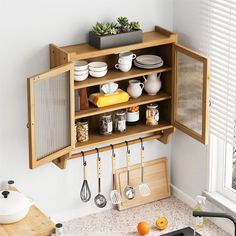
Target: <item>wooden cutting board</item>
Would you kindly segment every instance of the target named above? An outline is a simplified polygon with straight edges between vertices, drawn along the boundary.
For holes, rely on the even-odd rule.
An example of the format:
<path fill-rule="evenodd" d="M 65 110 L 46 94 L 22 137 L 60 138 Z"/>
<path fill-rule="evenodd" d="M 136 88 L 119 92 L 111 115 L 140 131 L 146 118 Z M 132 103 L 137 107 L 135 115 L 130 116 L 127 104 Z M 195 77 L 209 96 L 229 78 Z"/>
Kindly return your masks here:
<path fill-rule="evenodd" d="M 164 157 L 159 159 L 151 161 L 145 162 L 144 167 L 144 182 L 148 184 L 151 191 L 150 196 L 142 197 L 139 192 L 139 185 L 141 182 L 141 164 L 132 165 L 130 169 L 130 184 L 135 190 L 135 198 L 131 200 L 126 199 L 123 192 L 127 184 L 127 168 L 117 169 L 115 174 L 116 180 L 116 188 L 120 193 L 122 198 L 122 202 L 118 206 L 118 210 L 122 210 L 130 208 L 152 202 L 158 200 L 166 198 L 170 196 L 170 191 L 168 171 L 167 164 L 167 159 L 168 158 Z"/>

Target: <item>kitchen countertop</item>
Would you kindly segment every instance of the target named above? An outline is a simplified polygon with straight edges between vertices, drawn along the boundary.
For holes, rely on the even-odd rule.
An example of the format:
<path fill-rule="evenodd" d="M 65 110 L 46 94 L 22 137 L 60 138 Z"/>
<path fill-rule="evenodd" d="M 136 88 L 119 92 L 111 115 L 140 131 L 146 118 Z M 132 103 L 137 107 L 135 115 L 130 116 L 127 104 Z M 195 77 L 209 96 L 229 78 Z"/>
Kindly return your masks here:
<path fill-rule="evenodd" d="M 122 211 L 118 211 L 114 209 L 109 210 L 99 213 L 76 219 L 63 223 L 64 227 L 64 236 L 76 236 L 80 235 L 87 236 L 117 236 L 138 235 L 136 228 L 139 221 L 146 221 L 150 223 L 152 227 L 152 229 L 148 235 L 161 235 L 165 233 L 189 226 L 193 227 L 194 218 L 192 216 L 192 209 L 175 197 L 170 197 L 170 198 L 158 201 L 149 204 Z M 210 221 L 206 220 L 204 227 L 196 231 L 203 236 L 230 236 Z M 162 231 L 157 230 L 154 224 L 155 218 L 159 217 L 164 216 L 169 220 L 169 225 L 167 229 Z"/>

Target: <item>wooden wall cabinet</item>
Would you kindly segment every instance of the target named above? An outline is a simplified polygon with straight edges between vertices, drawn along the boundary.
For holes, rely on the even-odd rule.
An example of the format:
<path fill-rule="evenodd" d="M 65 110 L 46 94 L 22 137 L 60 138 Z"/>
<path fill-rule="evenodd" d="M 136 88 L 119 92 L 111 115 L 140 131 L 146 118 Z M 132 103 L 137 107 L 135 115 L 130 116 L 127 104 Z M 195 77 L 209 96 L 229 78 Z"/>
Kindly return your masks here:
<path fill-rule="evenodd" d="M 208 134 L 208 63 L 207 58 L 177 43 L 177 35 L 160 27 L 156 26 L 155 31 L 144 33 L 143 42 L 136 44 L 101 50 L 96 49 L 88 44 L 83 44 L 61 47 L 51 44 L 50 47 L 50 71 L 30 78 L 28 80 L 29 145 L 30 155 L 30 168 L 34 168 L 40 165 L 52 161 L 62 169 L 66 167 L 66 161 L 75 157 L 76 150 L 82 150 L 88 147 L 95 147 L 99 145 L 107 143 L 108 145 L 115 141 L 136 136 L 140 136 L 155 133 L 162 133 L 164 138 L 160 138 L 159 140 L 166 143 L 170 134 L 177 128 L 206 145 Z M 128 80 L 159 72 L 162 73 L 161 79 L 162 85 L 161 91 L 155 96 L 149 96 L 145 93 L 140 97 L 136 99 L 130 99 L 128 102 L 101 108 L 98 108 L 90 104 L 89 110 L 82 110 L 78 112 L 74 112 L 74 90 L 83 88 L 87 88 L 89 93 L 98 91 L 99 85 L 109 82 L 118 82 L 120 87 L 126 89 L 128 85 Z M 98 134 L 96 124 L 97 122 L 91 122 L 97 119 L 100 114 L 130 107 L 136 105 L 141 106 L 141 113 L 144 113 L 146 104 L 152 103 L 158 101 L 160 113 L 160 122 L 158 126 L 151 127 L 145 126 L 145 114 L 141 115 L 142 122 L 135 126 L 129 126 L 125 133 L 102 136 Z M 120 72 L 114 68 L 119 52 L 132 51 L 137 55 L 146 54 L 155 54 L 161 56 L 165 64 L 161 68 L 148 70 L 133 67 L 128 73 Z M 94 78 L 90 77 L 84 81 L 80 82 L 74 82 L 73 77 L 73 62 L 78 60 L 95 61 L 107 61 L 109 70 L 106 76 L 101 78 Z M 88 142 L 79 143 L 75 143 L 74 122 L 83 118 L 89 119 L 91 124 L 95 124 L 90 126 L 90 133 Z M 41 83 L 41 87 L 37 88 L 37 83 Z M 52 138 L 56 143 L 50 143 Z M 64 138 L 58 138 L 61 134 Z M 45 115 L 48 111 L 49 115 Z"/>

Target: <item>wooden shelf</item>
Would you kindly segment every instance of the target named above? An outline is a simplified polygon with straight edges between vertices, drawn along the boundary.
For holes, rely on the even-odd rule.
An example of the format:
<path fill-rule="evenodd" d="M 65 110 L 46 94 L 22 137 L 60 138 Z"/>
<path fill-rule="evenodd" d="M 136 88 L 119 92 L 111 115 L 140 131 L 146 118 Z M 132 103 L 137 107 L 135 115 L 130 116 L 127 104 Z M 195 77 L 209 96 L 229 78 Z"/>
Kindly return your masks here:
<path fill-rule="evenodd" d="M 87 110 L 82 110 L 78 112 L 75 113 L 75 120 L 80 119 L 82 118 L 96 115 L 121 109 L 124 109 L 132 106 L 141 105 L 147 104 L 155 102 L 167 100 L 171 99 L 171 96 L 166 93 L 162 92 L 159 92 L 157 95 L 151 96 L 144 94 L 138 98 L 134 99 L 131 98 L 128 102 L 117 104 L 105 107 L 99 108 L 96 107 L 92 104 L 90 104 L 90 108 Z"/>
<path fill-rule="evenodd" d="M 84 59 L 97 57 L 104 56 L 111 54 L 116 54 L 121 52 L 139 49 L 145 48 L 162 45 L 167 44 L 174 43 L 177 41 L 177 37 L 175 33 L 169 32 L 160 28 L 161 27 L 156 27 L 156 31 L 149 32 L 143 33 L 143 42 L 141 43 L 134 44 L 117 47 L 113 48 L 105 49 L 100 50 L 95 48 L 87 43 L 80 44 L 61 47 L 60 48 L 65 54 L 69 55 L 71 61 L 81 60 Z"/>
<path fill-rule="evenodd" d="M 77 89 L 94 86 L 110 82 L 113 82 L 125 80 L 133 78 L 151 74 L 156 73 L 167 72 L 172 70 L 172 68 L 167 66 L 163 66 L 163 67 L 157 69 L 153 69 L 149 70 L 141 69 L 133 67 L 130 71 L 125 73 L 118 70 L 114 69 L 109 70 L 105 77 L 99 78 L 94 78 L 90 76 L 86 80 L 79 82 L 75 82 L 74 84 L 74 88 Z"/>
<path fill-rule="evenodd" d="M 89 147 L 93 147 L 107 143 L 114 143 L 114 141 L 118 141 L 118 140 L 132 137 L 151 133 L 174 128 L 170 123 L 163 121 L 159 121 L 159 125 L 150 127 L 143 123 L 133 126 L 127 126 L 126 132 L 122 133 L 114 133 L 110 135 L 104 136 L 105 135 L 101 135 L 96 131 L 90 132 L 88 141 L 80 143 L 76 143 L 74 150 L 83 149 Z"/>

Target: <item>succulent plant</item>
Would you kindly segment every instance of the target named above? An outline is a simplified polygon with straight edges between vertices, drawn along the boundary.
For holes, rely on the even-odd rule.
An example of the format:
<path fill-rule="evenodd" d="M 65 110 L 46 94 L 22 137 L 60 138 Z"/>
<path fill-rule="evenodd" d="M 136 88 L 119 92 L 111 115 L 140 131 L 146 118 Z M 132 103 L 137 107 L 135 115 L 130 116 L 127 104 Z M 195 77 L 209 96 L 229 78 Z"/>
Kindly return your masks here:
<path fill-rule="evenodd" d="M 95 26 L 93 26 L 92 31 L 95 34 L 99 36 L 101 36 L 112 35 L 121 33 L 128 32 L 140 29 L 140 27 L 139 22 L 134 22 L 134 21 L 129 23 L 129 21 L 127 17 L 119 17 L 116 21 L 120 24 L 118 25 L 114 23 L 109 23 L 97 22 Z"/>
<path fill-rule="evenodd" d="M 91 31 L 97 35 L 102 36 L 108 35 L 112 35 L 117 33 L 116 30 L 116 25 L 112 23 L 105 23 L 97 22 L 95 27 L 94 25 Z"/>
<path fill-rule="evenodd" d="M 119 17 L 117 21 L 119 23 L 122 28 L 128 27 L 129 23 L 129 21 L 127 17 Z"/>
<path fill-rule="evenodd" d="M 139 22 L 136 22 L 134 21 L 129 23 L 129 28 L 132 30 L 139 30 L 140 29 L 140 25 Z"/>

